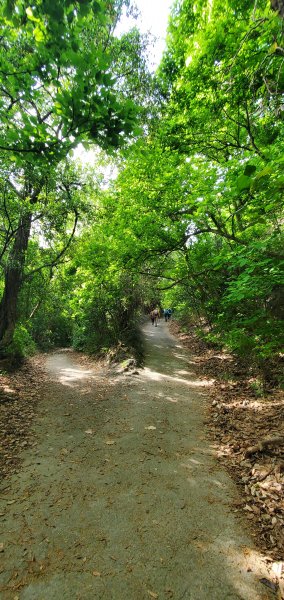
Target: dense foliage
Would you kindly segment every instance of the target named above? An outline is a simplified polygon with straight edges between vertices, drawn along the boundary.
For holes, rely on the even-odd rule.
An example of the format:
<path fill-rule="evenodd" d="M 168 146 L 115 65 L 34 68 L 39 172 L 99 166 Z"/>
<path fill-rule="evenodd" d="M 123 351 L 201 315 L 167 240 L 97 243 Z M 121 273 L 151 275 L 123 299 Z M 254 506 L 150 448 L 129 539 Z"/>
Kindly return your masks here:
<path fill-rule="evenodd" d="M 260 359 L 279 352 L 283 343 L 283 189 L 283 100 L 284 82 L 283 59 L 283 21 L 271 8 L 270 3 L 197 2 L 192 12 L 190 2 L 177 3 L 170 25 L 168 51 L 161 66 L 160 74 L 162 94 L 166 97 L 164 118 L 159 139 L 189 164 L 190 174 L 187 189 L 189 197 L 185 205 L 192 207 L 192 219 L 187 227 L 186 259 L 192 281 L 190 296 L 213 327 L 213 331 L 232 348 L 246 355 L 250 354 Z"/>
<path fill-rule="evenodd" d="M 70 226 L 72 238 L 79 219 L 84 195 L 84 185 L 76 175 L 66 174 L 70 152 L 80 142 L 84 144 L 94 143 L 109 150 L 117 149 L 137 131 L 137 117 L 140 111 L 136 93 L 138 77 L 146 87 L 147 77 L 143 60 L 139 53 L 144 44 L 136 30 L 118 39 L 114 34 L 116 23 L 126 2 L 118 0 L 93 2 L 87 1 L 39 1 L 31 5 L 24 0 L 1 3 L 0 16 L 1 33 L 0 74 L 0 110 L 1 126 L 0 131 L 1 191 L 2 203 L 1 220 L 3 296 L 0 306 L 0 349 L 5 352 L 12 340 L 17 319 L 17 307 L 19 295 L 26 277 L 25 269 L 29 240 L 34 231 L 41 236 L 44 258 L 48 267 L 54 267 L 69 245 L 64 238 Z M 58 243 L 56 249 L 51 246 L 54 238 Z M 37 263 L 36 270 L 41 268 Z"/>
<path fill-rule="evenodd" d="M 152 78 L 146 69 L 144 41 L 135 30 L 119 39 L 115 37 L 115 23 L 123 8 L 123 2 L 62 2 L 37 2 L 32 8 L 19 1 L 2 11 L 1 96 L 0 108 L 2 121 L 0 145 L 2 210 L 1 215 L 3 297 L 0 309 L 0 336 L 3 352 L 9 350 L 17 322 L 16 339 L 26 337 L 40 345 L 71 344 L 94 353 L 122 343 L 133 349 L 137 344 L 137 316 L 155 304 L 172 307 L 179 319 L 197 321 L 212 342 L 225 345 L 260 364 L 280 354 L 283 343 L 283 211 L 284 165 L 283 152 L 284 74 L 283 19 L 268 1 L 202 0 L 175 0 L 168 28 L 167 48 L 157 73 Z M 79 142 L 96 144 L 113 157 L 97 152 L 93 167 L 79 167 L 69 153 Z M 111 162 L 118 175 L 105 183 L 106 172 Z"/>

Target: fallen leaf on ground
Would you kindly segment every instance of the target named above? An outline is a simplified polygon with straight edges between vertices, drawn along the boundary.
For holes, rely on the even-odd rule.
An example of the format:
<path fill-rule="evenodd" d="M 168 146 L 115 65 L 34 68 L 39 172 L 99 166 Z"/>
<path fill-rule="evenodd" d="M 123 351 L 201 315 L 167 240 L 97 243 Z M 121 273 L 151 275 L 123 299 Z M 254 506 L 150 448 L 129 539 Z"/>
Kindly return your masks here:
<path fill-rule="evenodd" d="M 274 385 L 283 369 L 283 357 L 276 360 L 270 365 L 272 377 L 271 381 L 262 380 L 261 372 L 251 362 L 240 359 L 235 355 L 223 351 L 216 354 L 216 349 L 209 347 L 196 334 L 196 330 L 193 326 L 186 335 L 180 333 L 179 325 L 171 323 L 172 333 L 178 334 L 184 346 L 196 355 L 196 363 L 197 374 L 204 376 L 206 380 L 214 379 L 209 391 L 211 402 L 206 415 L 207 433 L 214 445 L 212 446 L 218 458 L 241 487 L 241 501 L 236 510 L 244 510 L 253 530 L 252 534 L 259 547 L 273 560 L 283 560 L 284 542 L 283 513 L 284 465 L 282 455 L 283 449 L 280 443 L 269 449 L 262 445 L 262 450 L 246 458 L 246 450 L 252 447 L 259 448 L 259 444 L 272 436 L 282 441 L 284 434 L 283 425 L 284 392 Z M 263 386 L 260 394 L 255 389 L 258 382 Z"/>

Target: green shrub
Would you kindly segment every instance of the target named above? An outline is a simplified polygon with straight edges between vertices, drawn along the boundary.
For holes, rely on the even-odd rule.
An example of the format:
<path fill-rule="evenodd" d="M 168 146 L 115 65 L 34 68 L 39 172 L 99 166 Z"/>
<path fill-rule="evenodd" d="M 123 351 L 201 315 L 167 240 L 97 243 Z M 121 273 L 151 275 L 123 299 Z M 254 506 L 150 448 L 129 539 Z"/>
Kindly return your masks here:
<path fill-rule="evenodd" d="M 22 324 L 18 324 L 15 330 L 12 343 L 10 345 L 7 351 L 7 355 L 12 357 L 16 359 L 21 359 L 31 355 L 35 354 L 36 350 L 37 350 L 36 345 L 33 339 L 30 334 L 27 330 Z"/>

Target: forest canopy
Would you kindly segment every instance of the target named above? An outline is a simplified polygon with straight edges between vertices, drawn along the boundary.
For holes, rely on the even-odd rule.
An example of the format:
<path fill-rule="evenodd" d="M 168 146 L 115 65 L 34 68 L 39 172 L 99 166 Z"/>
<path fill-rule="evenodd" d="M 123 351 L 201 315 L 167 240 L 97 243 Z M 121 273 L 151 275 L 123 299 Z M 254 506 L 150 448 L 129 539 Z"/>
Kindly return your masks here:
<path fill-rule="evenodd" d="M 193 321 L 213 344 L 222 345 L 261 364 L 278 356 L 283 347 L 283 216 L 284 160 L 283 156 L 284 70 L 283 15 L 270 1 L 202 0 L 175 0 L 168 25 L 167 46 L 156 74 L 150 73 L 147 64 L 147 39 L 135 28 L 118 38 L 115 26 L 124 11 L 134 11 L 128 1 L 84 2 L 36 0 L 33 5 L 20 0 L 2 2 L 0 18 L 2 31 L 0 60 L 1 262 L 0 347 L 1 354 L 27 354 L 36 349 L 68 344 L 95 353 L 123 344 L 135 351 L 141 351 L 137 317 L 155 305 L 172 308 L 176 317 L 186 325 Z M 92 163 L 79 162 L 77 147 L 94 148 Z"/>

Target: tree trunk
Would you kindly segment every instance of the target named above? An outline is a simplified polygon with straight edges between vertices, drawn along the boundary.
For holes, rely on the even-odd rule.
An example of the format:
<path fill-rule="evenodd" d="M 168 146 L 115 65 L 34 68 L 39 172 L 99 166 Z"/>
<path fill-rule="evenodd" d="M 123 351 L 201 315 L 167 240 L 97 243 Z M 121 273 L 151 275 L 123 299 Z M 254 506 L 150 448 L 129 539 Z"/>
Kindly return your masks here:
<path fill-rule="evenodd" d="M 271 2 L 271 7 L 274 11 L 278 12 L 279 15 L 284 18 L 284 1 L 282 0 L 270 0 Z"/>
<path fill-rule="evenodd" d="M 25 258 L 30 232 L 32 215 L 29 213 L 20 218 L 18 229 L 15 236 L 14 244 L 11 250 L 5 272 L 5 280 L 3 296 L 0 305 L 0 353 L 5 353 L 5 350 L 12 340 L 16 324 L 17 314 L 17 306 L 19 293 L 22 285 Z"/>

